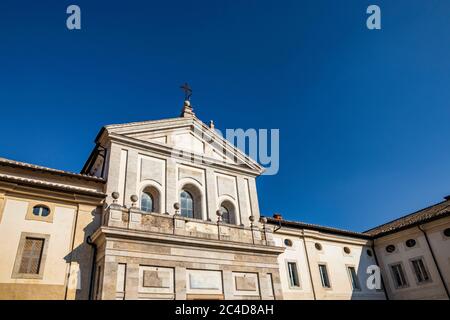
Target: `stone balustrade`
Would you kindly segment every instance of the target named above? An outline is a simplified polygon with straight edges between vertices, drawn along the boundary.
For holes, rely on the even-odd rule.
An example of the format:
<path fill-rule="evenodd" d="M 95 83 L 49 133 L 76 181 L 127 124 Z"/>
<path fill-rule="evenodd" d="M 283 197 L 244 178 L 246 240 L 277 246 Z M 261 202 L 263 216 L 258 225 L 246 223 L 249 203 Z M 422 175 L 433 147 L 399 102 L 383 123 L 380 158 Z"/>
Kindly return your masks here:
<path fill-rule="evenodd" d="M 260 224 L 249 227 L 206 221 L 183 217 L 179 215 L 174 215 L 144 212 L 136 208 L 126 208 L 112 203 L 105 211 L 103 219 L 103 226 L 117 228 L 163 234 L 169 234 L 196 238 L 235 242 L 249 244 L 274 246 L 272 226 L 267 225 L 264 227 Z"/>

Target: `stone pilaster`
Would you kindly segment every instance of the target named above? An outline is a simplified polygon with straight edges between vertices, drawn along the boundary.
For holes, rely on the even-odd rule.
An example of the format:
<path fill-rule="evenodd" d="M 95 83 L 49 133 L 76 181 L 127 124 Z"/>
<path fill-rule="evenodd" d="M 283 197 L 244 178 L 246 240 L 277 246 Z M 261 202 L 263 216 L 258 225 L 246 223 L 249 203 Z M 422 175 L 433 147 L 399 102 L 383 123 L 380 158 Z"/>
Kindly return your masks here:
<path fill-rule="evenodd" d="M 171 214 L 175 214 L 175 210 L 173 206 L 175 202 L 178 202 L 177 178 L 176 173 L 176 163 L 174 159 L 168 159 L 167 161 L 166 192 L 166 204 L 167 212 Z"/>
<path fill-rule="evenodd" d="M 127 264 L 126 280 L 125 287 L 125 295 L 124 299 L 127 300 L 137 300 L 138 298 L 139 282 L 139 264 L 134 264 L 131 263 Z"/>
<path fill-rule="evenodd" d="M 175 267 L 175 299 L 178 300 L 186 300 L 186 283 L 187 282 L 186 275 L 186 268 L 182 267 Z"/>
<path fill-rule="evenodd" d="M 283 300 L 283 298 L 281 282 L 280 276 L 278 270 L 277 271 L 272 273 L 273 289 L 274 299 L 277 300 Z"/>
<path fill-rule="evenodd" d="M 232 272 L 233 271 L 225 270 L 223 272 L 223 281 L 224 295 L 224 299 L 227 300 L 232 300 L 234 299 L 234 295 L 233 286 L 234 286 Z"/>
<path fill-rule="evenodd" d="M 260 291 L 260 295 L 262 300 L 272 300 L 274 299 L 272 281 L 271 277 L 266 273 L 259 272 L 258 274 Z"/>
<path fill-rule="evenodd" d="M 242 176 L 238 176 L 237 179 L 237 188 L 239 207 L 239 217 L 237 217 L 237 224 L 243 224 L 247 226 L 249 225 L 249 217 L 251 214 L 250 199 L 249 194 L 247 197 L 247 195 L 249 191 L 247 186 L 246 181 Z"/>
<path fill-rule="evenodd" d="M 111 197 L 112 192 L 121 192 L 122 188 L 119 185 L 120 166 L 121 156 L 121 148 L 113 144 L 110 149 L 108 157 L 109 161 L 107 168 L 108 168 L 107 178 L 108 180 L 106 187 L 106 192 L 107 196 L 106 201 L 109 204 L 113 202 L 112 195 Z M 121 203 L 124 195 L 120 194 L 120 199 L 119 203 Z"/>
<path fill-rule="evenodd" d="M 114 260 L 114 259 L 110 257 L 105 259 L 103 275 L 102 292 L 102 300 L 116 300 L 116 294 L 117 272 L 117 268 L 118 264 Z"/>
<path fill-rule="evenodd" d="M 139 204 L 140 198 L 139 190 L 136 190 L 137 184 L 137 180 L 138 158 L 138 152 L 132 149 L 128 149 L 128 158 L 126 170 L 125 194 L 125 206 L 130 207 L 132 204 L 130 197 L 133 195 L 137 195 L 139 198 L 138 202 Z"/>
<path fill-rule="evenodd" d="M 218 209 L 218 205 L 216 200 L 217 196 L 217 191 L 216 180 L 215 178 L 213 169 L 207 167 L 206 172 L 206 184 L 207 206 L 207 218 L 214 222 L 215 217 L 215 214 Z"/>
<path fill-rule="evenodd" d="M 250 178 L 248 179 L 249 185 L 249 194 L 252 211 L 253 216 L 255 217 L 255 221 L 259 221 L 260 215 L 259 205 L 255 178 Z"/>

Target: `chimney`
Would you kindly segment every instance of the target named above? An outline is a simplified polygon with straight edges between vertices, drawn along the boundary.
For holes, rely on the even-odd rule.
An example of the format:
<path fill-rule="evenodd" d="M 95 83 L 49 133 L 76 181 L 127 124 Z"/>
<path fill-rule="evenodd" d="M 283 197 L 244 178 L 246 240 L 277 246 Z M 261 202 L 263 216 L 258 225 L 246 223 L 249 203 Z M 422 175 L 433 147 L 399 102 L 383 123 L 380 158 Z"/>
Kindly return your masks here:
<path fill-rule="evenodd" d="M 282 215 L 279 213 L 274 213 L 273 216 L 274 219 L 277 220 L 282 220 Z"/>

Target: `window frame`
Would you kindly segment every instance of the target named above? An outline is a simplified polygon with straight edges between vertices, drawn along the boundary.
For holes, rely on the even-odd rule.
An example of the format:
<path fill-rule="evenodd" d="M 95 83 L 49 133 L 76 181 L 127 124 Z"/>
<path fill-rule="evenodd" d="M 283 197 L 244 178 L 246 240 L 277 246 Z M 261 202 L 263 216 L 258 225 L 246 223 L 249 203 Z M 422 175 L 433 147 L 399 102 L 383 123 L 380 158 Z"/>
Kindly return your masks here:
<path fill-rule="evenodd" d="M 195 218 L 195 201 L 193 195 L 188 191 L 184 189 L 182 189 L 180 193 L 180 215 L 183 217 L 193 219 Z M 192 216 L 187 216 L 183 215 L 182 195 L 184 193 L 185 193 L 190 196 L 189 197 L 192 203 L 192 208 L 190 209 Z M 187 210 L 189 211 L 190 210 L 186 208 L 186 210 Z"/>
<path fill-rule="evenodd" d="M 32 214 L 37 217 L 45 218 L 49 216 L 51 212 L 50 208 L 48 206 L 42 205 L 34 205 L 32 209 Z M 35 209 L 38 208 L 39 208 L 39 213 L 37 214 L 35 214 Z M 45 215 L 43 215 L 43 210 L 46 210 L 47 214 Z"/>
<path fill-rule="evenodd" d="M 290 289 L 301 289 L 301 282 L 300 275 L 298 267 L 298 261 L 292 260 L 286 260 L 286 264 L 285 262 L 287 275 L 288 284 Z M 297 279 L 298 285 L 292 284 L 291 279 L 291 274 L 289 265 L 291 265 L 292 263 L 295 267 L 294 271 Z"/>
<path fill-rule="evenodd" d="M 354 291 L 362 291 L 361 283 L 360 282 L 357 272 L 356 267 L 353 265 L 346 265 L 347 273 L 349 277 L 350 283 L 353 292 Z M 354 271 L 355 279 L 353 278 L 353 274 L 351 271 L 352 268 Z M 356 283 L 356 287 L 355 288 L 354 283 Z"/>
<path fill-rule="evenodd" d="M 142 191 L 141 193 L 140 206 L 140 210 L 147 213 L 151 213 L 155 211 L 155 200 L 153 196 L 150 192 L 146 191 Z M 143 196 L 144 194 L 150 198 L 151 203 L 151 207 L 149 211 L 143 209 L 142 201 L 144 200 Z"/>
<path fill-rule="evenodd" d="M 42 234 L 22 232 L 20 238 L 17 252 L 12 275 L 11 277 L 14 279 L 43 279 L 48 248 L 50 238 L 50 234 Z M 25 245 L 27 238 L 42 239 L 44 242 L 40 259 L 39 270 L 39 274 L 20 273 L 20 268 Z"/>
<path fill-rule="evenodd" d="M 418 285 L 422 285 L 427 284 L 433 282 L 432 278 L 424 258 L 423 256 L 419 256 L 417 257 L 416 257 L 409 259 L 411 269 L 416 281 L 417 286 Z M 418 276 L 414 267 L 414 262 L 416 261 L 420 261 L 422 262 L 423 270 L 428 278 L 428 279 L 421 281 L 419 281 Z"/>
<path fill-rule="evenodd" d="M 53 222 L 53 218 L 55 214 L 55 204 L 53 203 L 43 201 L 29 200 L 28 203 L 27 214 L 26 212 L 25 220 L 31 220 L 44 222 L 51 223 Z M 34 215 L 33 211 L 36 206 L 41 206 L 45 207 L 49 209 L 49 214 L 46 216 L 40 216 Z"/>
<path fill-rule="evenodd" d="M 409 286 L 409 280 L 405 271 L 405 269 L 402 262 L 401 261 L 399 262 L 395 262 L 388 265 L 395 289 L 401 289 L 408 288 Z M 405 282 L 403 285 L 398 285 L 395 274 L 393 268 L 395 266 L 400 266 Z"/>
<path fill-rule="evenodd" d="M 328 269 L 327 263 L 321 262 L 318 263 L 319 274 L 321 282 L 322 288 L 326 290 L 328 290 L 332 289 L 332 285 L 330 275 Z M 328 282 L 328 286 L 325 286 L 322 270 L 321 272 L 321 266 L 325 267 L 327 282 Z"/>

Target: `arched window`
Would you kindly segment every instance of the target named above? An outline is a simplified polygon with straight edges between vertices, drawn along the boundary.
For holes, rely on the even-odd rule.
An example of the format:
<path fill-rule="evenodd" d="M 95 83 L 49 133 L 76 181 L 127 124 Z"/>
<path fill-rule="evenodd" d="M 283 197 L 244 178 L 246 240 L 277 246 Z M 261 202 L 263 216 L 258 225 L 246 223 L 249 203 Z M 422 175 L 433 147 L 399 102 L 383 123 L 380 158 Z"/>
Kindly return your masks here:
<path fill-rule="evenodd" d="M 184 190 L 183 189 L 180 195 L 180 202 L 181 216 L 182 216 L 190 218 L 194 218 L 194 201 L 192 195 L 188 192 Z"/>
<path fill-rule="evenodd" d="M 142 192 L 141 197 L 141 210 L 147 212 L 154 212 L 154 200 L 151 194 L 147 192 Z"/>
<path fill-rule="evenodd" d="M 224 201 L 219 208 L 222 214 L 222 221 L 225 223 L 231 224 L 235 224 L 236 223 L 235 221 L 234 206 L 228 201 Z"/>
<path fill-rule="evenodd" d="M 226 207 L 222 206 L 220 207 L 220 211 L 222 215 L 222 221 L 225 223 L 230 223 L 230 213 L 228 209 Z"/>
<path fill-rule="evenodd" d="M 47 207 L 42 205 L 38 205 L 33 207 L 33 212 L 32 210 L 33 215 L 37 216 L 46 217 L 50 214 L 50 209 Z"/>

